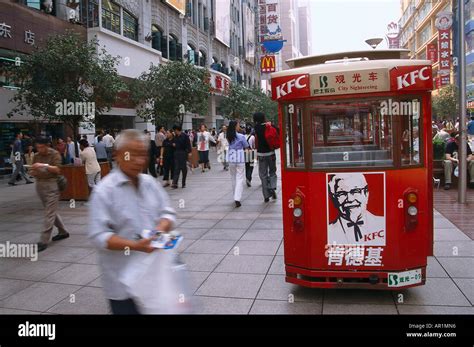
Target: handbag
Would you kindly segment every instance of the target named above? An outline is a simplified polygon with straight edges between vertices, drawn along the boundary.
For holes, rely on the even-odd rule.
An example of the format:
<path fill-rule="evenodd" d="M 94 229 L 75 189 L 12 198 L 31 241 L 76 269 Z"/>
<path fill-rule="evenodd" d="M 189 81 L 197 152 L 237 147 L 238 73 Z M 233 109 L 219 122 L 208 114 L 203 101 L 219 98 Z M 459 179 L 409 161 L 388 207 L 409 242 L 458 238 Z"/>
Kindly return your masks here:
<path fill-rule="evenodd" d="M 67 185 L 67 181 L 66 177 L 62 175 L 58 175 L 57 178 L 57 183 L 59 191 L 64 191 L 66 189 Z"/>

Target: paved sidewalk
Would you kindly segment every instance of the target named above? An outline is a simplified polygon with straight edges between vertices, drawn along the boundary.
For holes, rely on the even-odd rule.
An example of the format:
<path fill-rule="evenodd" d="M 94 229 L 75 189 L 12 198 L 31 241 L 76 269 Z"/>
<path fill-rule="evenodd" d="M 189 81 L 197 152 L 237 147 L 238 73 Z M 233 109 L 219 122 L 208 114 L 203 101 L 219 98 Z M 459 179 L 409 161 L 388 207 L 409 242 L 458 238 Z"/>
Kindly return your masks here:
<path fill-rule="evenodd" d="M 179 250 L 189 269 L 190 284 L 197 313 L 274 314 L 474 314 L 474 245 L 472 240 L 439 213 L 435 212 L 435 257 L 429 258 L 427 285 L 398 292 L 358 290 L 321 290 L 304 288 L 285 283 L 283 258 L 281 201 L 263 203 L 258 176 L 255 169 L 253 187 L 245 189 L 242 208 L 234 209 L 229 175 L 216 162 L 215 152 L 211 152 L 212 170 L 203 174 L 197 170 L 189 176 L 187 188 L 169 192 L 179 217 L 178 228 L 185 236 Z M 108 305 L 103 296 L 95 250 L 86 238 L 87 208 L 79 202 L 71 209 L 68 202 L 61 202 L 61 214 L 71 233 L 71 238 L 56 243 L 40 254 L 37 262 L 24 259 L 0 259 L 0 314 L 56 314 L 98 314 L 109 313 Z M 38 241 L 43 212 L 33 185 L 10 187 L 0 181 L 0 242 L 24 243 Z M 75 303 L 70 302 L 71 294 L 75 294 Z M 295 298 L 293 303 L 288 300 L 290 293 Z M 237 246 L 240 255 L 233 255 Z"/>

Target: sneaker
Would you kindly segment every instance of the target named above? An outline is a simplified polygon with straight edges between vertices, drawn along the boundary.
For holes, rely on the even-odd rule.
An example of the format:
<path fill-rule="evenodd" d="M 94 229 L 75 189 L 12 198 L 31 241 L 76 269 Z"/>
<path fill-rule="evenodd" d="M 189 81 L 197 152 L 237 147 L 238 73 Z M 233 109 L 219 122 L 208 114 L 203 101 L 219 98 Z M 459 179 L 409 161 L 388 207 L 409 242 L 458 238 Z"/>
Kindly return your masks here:
<path fill-rule="evenodd" d="M 269 198 L 265 198 L 264 201 L 265 203 L 269 202 L 270 199 Z"/>
<path fill-rule="evenodd" d="M 186 184 L 184 184 L 183 183 L 182 188 L 186 188 Z"/>
<path fill-rule="evenodd" d="M 37 242 L 38 252 L 41 252 L 45 250 L 46 248 L 47 250 L 47 244 L 46 244 L 39 242 L 38 244 Z"/>
<path fill-rule="evenodd" d="M 235 201 L 235 206 L 236 208 L 241 207 L 241 205 L 240 201 Z"/>
<path fill-rule="evenodd" d="M 35 182 L 31 181 L 27 181 L 26 184 L 32 184 Z"/>
<path fill-rule="evenodd" d="M 444 190 L 450 190 L 451 186 L 451 184 L 447 183 L 446 185 L 445 183 Z"/>
<path fill-rule="evenodd" d="M 12 186 L 16 186 L 17 184 L 13 182 L 8 182 L 8 185 Z"/>
<path fill-rule="evenodd" d="M 276 200 L 277 199 L 277 195 L 275 191 L 272 191 L 271 198 L 272 196 L 272 199 Z"/>
<path fill-rule="evenodd" d="M 248 180 L 246 180 L 247 187 L 251 187 L 251 182 Z"/>
<path fill-rule="evenodd" d="M 167 182 L 163 185 L 163 187 L 167 187 L 171 185 L 169 184 L 171 183 Z"/>
<path fill-rule="evenodd" d="M 57 241 L 68 238 L 71 235 L 68 233 L 64 233 L 66 234 L 58 234 L 52 237 L 52 241 Z"/>
<path fill-rule="evenodd" d="M 173 189 L 177 189 L 178 187 L 178 186 L 173 184 L 171 187 Z"/>

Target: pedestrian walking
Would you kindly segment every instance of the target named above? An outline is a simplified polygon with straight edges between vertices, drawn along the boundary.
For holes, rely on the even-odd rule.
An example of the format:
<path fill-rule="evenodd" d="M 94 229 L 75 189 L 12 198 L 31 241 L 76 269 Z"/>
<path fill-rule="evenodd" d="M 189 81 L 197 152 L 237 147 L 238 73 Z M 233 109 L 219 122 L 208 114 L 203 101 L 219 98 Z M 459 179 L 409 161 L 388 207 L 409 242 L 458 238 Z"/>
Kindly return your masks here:
<path fill-rule="evenodd" d="M 264 201 L 268 202 L 270 198 L 277 199 L 276 190 L 277 179 L 276 170 L 276 161 L 275 148 L 268 142 L 276 142 L 278 134 L 276 128 L 267 121 L 263 113 L 257 112 L 253 116 L 255 127 L 255 136 L 259 174 L 262 184 L 262 192 L 264 197 Z"/>
<path fill-rule="evenodd" d="M 99 163 L 102 162 L 107 162 L 108 160 L 106 148 L 104 141 L 103 143 L 103 138 L 100 134 L 97 138 L 97 141 L 94 148 L 96 152 L 97 159 Z"/>
<path fill-rule="evenodd" d="M 56 150 L 60 153 L 62 160 L 62 165 L 66 164 L 67 146 L 63 139 L 59 137 L 56 146 Z"/>
<path fill-rule="evenodd" d="M 12 186 L 16 185 L 15 181 L 16 181 L 18 175 L 26 181 L 26 184 L 34 183 L 28 177 L 25 170 L 23 158 L 24 154 L 23 148 L 22 141 L 21 142 L 23 136 L 21 132 L 18 132 L 15 137 L 15 140 L 13 144 L 11 156 L 12 161 L 13 171 L 10 179 L 8 184 Z"/>
<path fill-rule="evenodd" d="M 199 156 L 199 163 L 203 173 L 207 167 L 210 171 L 211 168 L 209 160 L 209 142 L 215 142 L 214 138 L 211 135 L 207 130 L 207 125 L 201 124 L 199 131 L 197 134 L 197 148 Z"/>
<path fill-rule="evenodd" d="M 249 146 L 244 135 L 240 133 L 240 126 L 238 121 L 231 120 L 227 129 L 227 139 L 229 146 L 227 162 L 229 163 L 229 168 L 233 189 L 233 196 L 236 208 L 241 207 L 241 199 L 244 185 L 245 175 L 245 154 L 244 149 L 247 149 Z"/>
<path fill-rule="evenodd" d="M 82 162 L 85 166 L 85 170 L 88 184 L 90 193 L 95 187 L 101 179 L 101 169 L 97 159 L 95 150 L 89 146 L 89 144 L 87 140 L 82 139 L 80 142 L 80 147 L 81 151 L 80 156 Z"/>
<path fill-rule="evenodd" d="M 161 149 L 163 145 L 163 142 L 166 138 L 166 132 L 164 126 L 160 126 L 156 128 L 157 131 L 155 136 L 156 152 L 158 156 L 161 154 Z M 159 176 L 163 175 L 164 171 L 163 167 L 159 162 L 158 165 L 158 169 L 157 167 L 158 174 Z"/>
<path fill-rule="evenodd" d="M 186 184 L 187 168 L 187 160 L 188 156 L 191 152 L 191 143 L 188 136 L 182 132 L 182 127 L 176 124 L 173 128 L 175 136 L 173 140 L 174 154 L 174 172 L 172 188 L 174 189 L 178 188 L 178 181 L 181 172 L 182 174 L 182 188 L 185 188 Z"/>
<path fill-rule="evenodd" d="M 144 130 L 144 133 L 148 142 L 148 156 L 149 154 L 148 161 L 148 168 L 144 168 L 144 173 L 148 173 L 152 176 L 156 178 L 157 178 L 157 174 L 156 167 L 158 154 L 157 149 L 156 142 L 151 138 L 151 134 L 148 130 Z"/>
<path fill-rule="evenodd" d="M 246 183 L 248 187 L 251 187 L 251 183 L 252 179 L 253 169 L 255 165 L 256 158 L 255 143 L 255 137 L 252 132 L 252 128 L 249 126 L 247 126 L 245 131 L 246 133 L 245 137 L 247 142 L 249 146 L 245 152 L 246 156 L 245 165 Z"/>
<path fill-rule="evenodd" d="M 163 169 L 163 173 L 164 187 L 170 186 L 172 180 L 174 176 L 174 153 L 175 149 L 173 146 L 174 135 L 171 130 L 166 131 L 166 136 L 165 140 L 163 140 L 161 148 L 160 157 L 160 165 Z"/>
<path fill-rule="evenodd" d="M 105 296 L 109 301 L 113 314 L 140 314 L 133 299 L 129 297 L 126 286 L 119 280 L 121 274 L 139 252 L 151 253 L 154 249 L 150 244 L 152 239 L 137 239 L 137 235 L 146 229 L 166 232 L 171 231 L 176 219 L 175 212 L 171 206 L 169 197 L 157 181 L 148 175 L 142 174 L 142 170 L 146 167 L 148 158 L 148 141 L 143 133 L 134 129 L 129 129 L 121 132 L 115 143 L 115 158 L 118 165 L 101 181 L 92 194 L 90 205 L 89 232 L 88 236 L 99 250 L 99 262 L 102 272 L 102 280 Z"/>
<path fill-rule="evenodd" d="M 222 162 L 223 166 L 223 168 L 226 172 L 228 170 L 227 153 L 229 144 L 228 143 L 226 136 L 227 128 L 226 126 L 222 126 L 222 131 L 219 133 L 217 141 L 217 149 L 218 161 Z"/>
<path fill-rule="evenodd" d="M 61 156 L 57 151 L 49 147 L 49 140 L 45 138 L 39 138 L 35 140 L 37 152 L 34 157 L 33 164 L 31 168 L 31 175 L 36 178 L 36 191 L 45 209 L 44 229 L 41 234 L 38 244 L 38 252 L 45 250 L 49 244 L 54 225 L 58 230 L 58 234 L 52 237 L 52 241 L 57 241 L 70 237 L 59 214 L 57 213 L 60 195 L 57 179 L 61 172 Z"/>
<path fill-rule="evenodd" d="M 112 159 L 114 144 L 115 141 L 113 136 L 111 135 L 109 130 L 107 130 L 105 131 L 106 135 L 103 138 L 104 143 L 106 147 L 107 156 L 109 163 L 111 166 L 112 168 Z"/>
<path fill-rule="evenodd" d="M 72 138 L 68 136 L 66 139 L 66 143 L 67 147 L 66 151 L 66 163 L 68 164 L 75 163 L 75 158 L 79 159 L 80 155 L 80 151 L 79 144 L 74 142 L 73 142 Z"/>

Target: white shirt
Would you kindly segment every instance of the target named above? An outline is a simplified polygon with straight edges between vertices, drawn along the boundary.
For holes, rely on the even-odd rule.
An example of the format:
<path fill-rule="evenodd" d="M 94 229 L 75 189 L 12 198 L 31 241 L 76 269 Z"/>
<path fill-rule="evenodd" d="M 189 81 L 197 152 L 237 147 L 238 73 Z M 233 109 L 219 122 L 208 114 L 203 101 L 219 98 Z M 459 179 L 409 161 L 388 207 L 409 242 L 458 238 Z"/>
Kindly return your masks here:
<path fill-rule="evenodd" d="M 228 149 L 229 145 L 226 137 L 226 133 L 225 132 L 221 132 L 218 137 L 218 140 L 219 146 L 218 146 L 220 151 Z"/>
<path fill-rule="evenodd" d="M 205 131 L 203 132 L 198 132 L 197 135 L 197 147 L 198 151 L 208 151 L 209 149 L 209 141 L 211 141 L 215 143 L 215 140 L 214 139 L 209 132 Z"/>
<path fill-rule="evenodd" d="M 363 245 L 385 246 L 385 234 L 386 230 L 385 225 L 385 218 L 374 215 L 368 211 L 366 211 L 360 220 L 358 225 L 363 238 L 356 242 L 354 226 L 348 226 L 349 221 L 340 217 L 333 223 L 328 225 L 328 244 L 331 245 L 335 243 L 339 245 L 356 245 L 354 244 Z"/>
<path fill-rule="evenodd" d="M 107 148 L 109 148 L 113 147 L 115 141 L 113 137 L 109 134 L 108 134 L 104 136 L 102 141 L 104 142 Z"/>
<path fill-rule="evenodd" d="M 94 174 L 101 171 L 99 163 L 98 163 L 95 150 L 91 147 L 87 147 L 80 153 L 80 157 L 85 167 L 86 174 Z"/>

